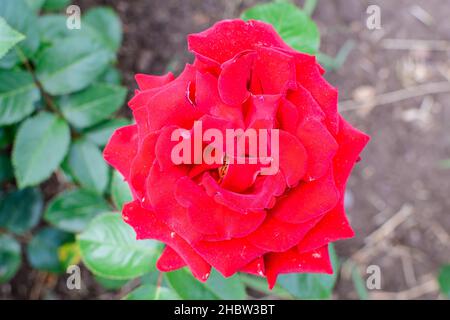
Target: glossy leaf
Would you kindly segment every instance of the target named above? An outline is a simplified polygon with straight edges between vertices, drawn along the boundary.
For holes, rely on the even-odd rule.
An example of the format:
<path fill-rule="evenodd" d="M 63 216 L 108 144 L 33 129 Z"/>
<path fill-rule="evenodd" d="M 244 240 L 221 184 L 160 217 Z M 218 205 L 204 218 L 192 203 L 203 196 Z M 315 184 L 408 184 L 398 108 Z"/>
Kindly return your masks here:
<path fill-rule="evenodd" d="M 110 210 L 108 203 L 100 196 L 90 191 L 79 189 L 62 192 L 51 200 L 45 212 L 44 217 L 45 220 L 59 229 L 74 233 L 83 231 L 92 219 L 99 214 Z"/>
<path fill-rule="evenodd" d="M 102 73 L 97 80 L 98 83 L 106 83 L 111 84 L 120 85 L 122 81 L 122 76 L 120 72 L 116 67 L 110 66 L 109 68 L 105 70 L 106 71 Z"/>
<path fill-rule="evenodd" d="M 233 276 L 228 278 L 224 278 L 221 274 L 214 270 L 212 270 L 211 274 L 206 283 L 205 284 L 211 291 L 221 299 L 226 300 L 243 300 L 246 298 L 246 294 L 245 287 L 241 281 L 238 275 Z"/>
<path fill-rule="evenodd" d="M 115 11 L 110 8 L 104 7 L 99 7 L 97 8 L 91 9 L 84 14 L 83 21 L 88 24 L 95 29 L 98 35 L 98 39 L 102 42 L 108 47 L 115 51 L 120 47 L 122 40 L 122 28 L 120 20 L 118 16 Z"/>
<path fill-rule="evenodd" d="M 71 0 L 45 0 L 43 7 L 44 10 L 53 11 L 62 9 L 66 7 L 70 4 Z"/>
<path fill-rule="evenodd" d="M 53 228 L 45 227 L 38 232 L 29 243 L 27 249 L 27 258 L 32 267 L 41 270 L 56 273 L 60 273 L 64 271 L 64 264 L 59 259 L 58 250 L 65 243 L 69 243 L 73 241 L 73 235 Z"/>
<path fill-rule="evenodd" d="M 96 145 L 89 141 L 82 139 L 74 142 L 69 150 L 68 161 L 70 171 L 75 178 L 84 188 L 95 192 L 101 195 L 105 190 L 108 183 L 108 168 L 106 163 L 103 159 L 101 152 Z"/>
<path fill-rule="evenodd" d="M 109 51 L 93 40 L 82 36 L 75 36 L 68 38 L 55 41 L 52 46 L 43 50 L 36 63 L 36 70 L 37 76 L 46 91 L 53 95 L 59 95 L 66 94 L 81 90 L 90 85 L 106 68 L 108 64 L 112 59 L 112 55 Z"/>
<path fill-rule="evenodd" d="M 113 173 L 111 185 L 111 196 L 114 204 L 116 208 L 120 211 L 122 210 L 124 204 L 128 202 L 132 201 L 132 195 L 129 187 L 122 176 L 118 171 L 114 171 Z"/>
<path fill-rule="evenodd" d="M 43 198 L 39 189 L 28 188 L 23 190 L 14 191 L 6 194 L 0 203 L 0 226 L 9 230 L 17 234 L 22 234 L 28 231 L 37 225 L 40 219 L 43 209 Z"/>
<path fill-rule="evenodd" d="M 111 136 L 115 130 L 119 128 L 130 124 L 129 120 L 125 118 L 116 118 L 114 119 L 108 120 L 91 128 L 90 128 L 83 132 L 85 138 L 99 146 L 103 146 L 106 145 Z"/>
<path fill-rule="evenodd" d="M 0 70 L 0 125 L 6 125 L 15 123 L 20 121 L 32 113 L 35 108 L 35 104 L 40 98 L 40 94 L 39 90 L 34 82 L 31 74 L 27 72 L 16 70 L 15 71 L 11 70 L 6 71 Z"/>
<path fill-rule="evenodd" d="M 314 54 L 318 51 L 320 44 L 320 35 L 317 26 L 306 13 L 292 3 L 281 1 L 265 4 L 257 5 L 243 12 L 242 19 L 247 20 L 253 19 L 263 21 L 271 24 L 276 30 L 286 43 L 296 50 L 303 52 Z"/>
<path fill-rule="evenodd" d="M 5 20 L 1 16 L 0 18 L 0 59 L 12 48 L 19 42 L 25 39 L 25 36 L 19 32 L 9 26 Z"/>
<path fill-rule="evenodd" d="M 10 68 L 22 61 L 24 57 L 32 57 L 38 48 L 39 44 L 36 15 L 35 14 L 24 0 L 0 0 L 0 16 L 6 21 L 9 26 L 24 35 L 25 39 L 16 45 L 18 50 L 11 50 L 4 56 L 0 60 L 0 68 Z"/>
<path fill-rule="evenodd" d="M 94 276 L 95 279 L 97 283 L 99 283 L 101 286 L 102 287 L 107 290 L 117 290 L 129 282 L 129 280 L 115 280 L 101 277 L 97 276 Z"/>
<path fill-rule="evenodd" d="M 21 250 L 20 245 L 15 239 L 8 235 L 4 234 L 0 234 L 0 284 L 5 283 L 12 279 L 18 270 L 21 264 Z"/>
<path fill-rule="evenodd" d="M 36 185 L 45 180 L 57 169 L 67 152 L 70 141 L 70 132 L 69 127 L 65 121 L 55 115 L 46 112 L 42 112 L 22 123 L 18 131 L 14 142 L 12 160 L 18 185 L 21 188 L 28 186 Z"/>
<path fill-rule="evenodd" d="M 96 275 L 113 279 L 131 279 L 142 275 L 155 267 L 156 260 L 161 250 L 161 246 L 158 242 L 150 240 L 137 240 L 133 229 L 123 221 L 120 213 L 106 213 L 97 217 L 91 222 L 83 233 L 79 234 L 77 238 L 81 252 L 83 261 L 88 268 Z"/>
<path fill-rule="evenodd" d="M 134 290 L 124 297 L 125 300 L 179 300 L 180 298 L 171 288 L 163 287 L 161 286 L 157 287 L 151 284 L 147 284 L 139 287 Z"/>
<path fill-rule="evenodd" d="M 95 84 L 80 92 L 74 94 L 61 97 L 58 102 L 62 112 L 67 120 L 74 126 L 78 128 L 84 128 L 92 126 L 106 119 L 123 105 L 127 91 L 124 87 L 106 84 Z"/>

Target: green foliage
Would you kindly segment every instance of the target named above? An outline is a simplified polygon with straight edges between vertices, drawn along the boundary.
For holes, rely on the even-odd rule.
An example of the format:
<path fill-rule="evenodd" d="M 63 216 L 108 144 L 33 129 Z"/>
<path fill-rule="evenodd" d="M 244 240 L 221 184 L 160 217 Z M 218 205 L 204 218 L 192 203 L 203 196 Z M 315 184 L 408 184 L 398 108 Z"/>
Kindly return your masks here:
<path fill-rule="evenodd" d="M 161 250 L 161 244 L 155 241 L 149 240 L 137 240 L 132 228 L 125 223 L 119 213 L 104 213 L 93 220 L 82 233 L 77 238 L 84 264 L 95 274 L 102 277 L 119 280 L 130 279 L 140 276 L 151 270 L 151 267 L 155 265 L 156 259 L 159 255 Z"/>
<path fill-rule="evenodd" d="M 62 261 L 60 261 L 58 251 L 60 246 L 73 241 L 73 235 L 53 228 L 45 227 L 37 232 L 33 238 L 29 243 L 27 247 L 27 257 L 32 267 L 44 271 L 55 273 L 60 273 L 64 271 L 64 265 Z"/>
<path fill-rule="evenodd" d="M 15 138 L 12 159 L 16 177 L 19 188 L 36 185 L 47 179 L 59 166 L 66 154 L 70 143 L 70 130 L 68 125 L 65 120 L 58 116 L 47 112 L 41 112 L 22 123 Z"/>
<path fill-rule="evenodd" d="M 90 191 L 80 189 L 76 189 L 63 192 L 52 199 L 47 208 L 44 215 L 45 220 L 54 226 L 64 231 L 77 233 L 83 231 L 90 221 L 101 212 L 106 212 L 110 210 L 108 203 L 100 196 Z"/>
<path fill-rule="evenodd" d="M 15 45 L 19 42 L 26 38 L 26 37 L 19 32 L 10 27 L 4 19 L 0 17 L 0 58 L 1 58 Z"/>
<path fill-rule="evenodd" d="M 445 265 L 440 269 L 438 277 L 438 281 L 441 292 L 448 298 L 450 299 L 450 265 Z"/>
<path fill-rule="evenodd" d="M 125 300 L 178 300 L 181 298 L 170 288 L 160 286 L 156 286 L 151 284 L 147 284 L 139 287 L 134 290 L 124 297 Z"/>
<path fill-rule="evenodd" d="M 97 125 L 84 131 L 84 136 L 90 141 L 99 146 L 105 146 L 114 131 L 119 128 L 130 124 L 130 120 L 123 118 L 117 118 L 115 119 L 108 120 Z"/>
<path fill-rule="evenodd" d="M 0 204 L 0 226 L 16 234 L 22 234 L 30 230 L 38 224 L 43 210 L 43 201 L 41 193 L 39 189 L 29 188 L 27 189 L 10 192 L 4 195 Z"/>
<path fill-rule="evenodd" d="M 110 191 L 113 202 L 116 208 L 116 209 L 121 210 L 124 204 L 128 202 L 132 201 L 132 195 L 128 186 L 121 174 L 117 171 L 114 171 L 113 173 L 111 185 L 111 191 Z"/>
<path fill-rule="evenodd" d="M 8 235 L 4 235 L 0 234 L 0 284 L 8 282 L 16 273 L 20 266 L 21 262 L 21 249 L 19 243 L 12 237 Z"/>
<path fill-rule="evenodd" d="M 74 177 L 80 184 L 80 185 L 86 189 L 91 190 L 101 195 L 105 190 L 107 186 L 109 177 L 107 164 L 105 162 L 100 151 L 96 145 L 89 141 L 81 138 L 73 143 L 69 152 L 68 161 L 70 171 Z"/>

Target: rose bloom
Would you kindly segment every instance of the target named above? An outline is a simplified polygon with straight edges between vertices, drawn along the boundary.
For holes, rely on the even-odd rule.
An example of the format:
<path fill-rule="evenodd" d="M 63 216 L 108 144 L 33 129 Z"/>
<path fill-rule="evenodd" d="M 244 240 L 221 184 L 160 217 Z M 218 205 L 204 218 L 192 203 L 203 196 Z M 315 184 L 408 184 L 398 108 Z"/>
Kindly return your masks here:
<path fill-rule="evenodd" d="M 338 91 L 323 79 L 324 71 L 313 56 L 297 52 L 284 43 L 271 25 L 258 21 L 224 20 L 205 31 L 188 37 L 189 50 L 195 55 L 195 63 L 186 65 L 184 71 L 176 78 L 171 73 L 161 76 L 139 74 L 135 76 L 139 87 L 129 104 L 136 123 L 116 130 L 104 151 L 104 159 L 122 174 L 132 190 L 134 200 L 123 207 L 123 219 L 134 228 L 138 239 L 156 239 L 167 244 L 157 263 L 157 269 L 165 272 L 188 266 L 194 276 L 201 281 L 206 281 L 213 267 L 227 278 L 240 271 L 266 277 L 270 287 L 274 286 L 278 275 L 284 273 L 333 273 L 328 251 L 329 242 L 352 237 L 354 233 L 344 213 L 344 196 L 346 181 L 369 137 L 346 122 L 337 111 Z M 212 128 L 219 130 L 257 128 L 279 129 L 279 169 L 275 175 L 261 175 L 261 165 L 229 163 L 218 164 L 174 164 L 170 153 L 177 142 L 170 139 L 174 130 L 181 129 L 191 132 L 195 121 L 202 121 L 203 129 Z"/>

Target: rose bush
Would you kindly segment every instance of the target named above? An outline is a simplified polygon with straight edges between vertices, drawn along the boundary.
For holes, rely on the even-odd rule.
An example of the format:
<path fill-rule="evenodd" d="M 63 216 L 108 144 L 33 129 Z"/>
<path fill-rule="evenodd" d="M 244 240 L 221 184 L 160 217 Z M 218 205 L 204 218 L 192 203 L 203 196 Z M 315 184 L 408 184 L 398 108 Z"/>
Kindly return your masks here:
<path fill-rule="evenodd" d="M 139 88 L 130 103 L 136 123 L 116 130 L 104 151 L 104 159 L 120 172 L 128 183 L 134 199 L 123 207 L 123 219 L 134 228 L 138 239 L 157 239 L 167 244 L 157 263 L 158 270 L 171 271 L 187 265 L 195 277 L 206 282 L 212 265 L 227 278 L 239 271 L 267 277 L 269 286 L 273 287 L 279 273 L 304 272 L 333 273 L 327 249 L 329 243 L 341 239 L 352 237 L 354 233 L 344 213 L 344 194 L 346 181 L 369 137 L 349 125 L 337 112 L 338 91 L 323 79 L 324 71 L 313 56 L 296 52 L 286 44 L 269 24 L 257 21 L 227 20 L 218 23 L 208 30 L 188 37 L 189 50 L 195 54 L 195 63 L 186 65 L 184 71 L 176 78 L 170 73 L 160 76 L 138 74 L 136 78 Z M 191 130 L 195 120 L 202 121 L 203 127 L 224 130 L 232 128 L 252 128 L 279 129 L 279 151 L 280 169 L 275 175 L 260 175 L 261 166 L 225 163 L 221 165 L 187 164 L 174 165 L 170 154 L 175 143 L 171 140 L 172 131 L 180 128 Z"/>

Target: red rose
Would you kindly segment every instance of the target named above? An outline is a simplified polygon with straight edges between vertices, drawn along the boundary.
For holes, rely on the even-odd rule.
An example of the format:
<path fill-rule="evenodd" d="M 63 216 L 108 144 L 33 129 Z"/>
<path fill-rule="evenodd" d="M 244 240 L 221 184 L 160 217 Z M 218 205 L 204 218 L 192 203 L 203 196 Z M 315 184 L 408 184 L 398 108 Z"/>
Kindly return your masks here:
<path fill-rule="evenodd" d="M 163 76 L 135 75 L 139 88 L 129 104 L 137 124 L 118 129 L 111 138 L 104 152 L 105 160 L 123 174 L 133 193 L 134 201 L 124 206 L 123 219 L 134 228 L 138 239 L 156 239 L 167 244 L 157 263 L 158 270 L 170 271 L 187 265 L 195 277 L 204 282 L 209 277 L 211 265 L 226 277 L 240 271 L 268 277 L 269 287 L 274 286 L 278 273 L 309 272 L 332 273 L 328 252 L 328 243 L 355 235 L 344 213 L 344 192 L 347 179 L 369 137 L 349 125 L 337 112 L 337 91 L 322 76 L 324 71 L 317 63 L 315 57 L 297 52 L 286 45 L 270 25 L 258 21 L 226 20 L 218 23 L 208 30 L 188 37 L 189 48 L 195 55 L 195 61 L 176 78 L 170 73 Z M 218 130 L 255 128 L 279 131 L 279 170 L 273 175 L 261 175 L 261 165 L 228 163 L 225 156 L 223 164 L 175 164 L 170 156 L 175 144 L 171 138 L 172 133 L 181 129 L 189 138 L 196 120 L 201 121 L 203 128 L 213 128 Z M 244 156 L 249 157 L 248 149 Z"/>

